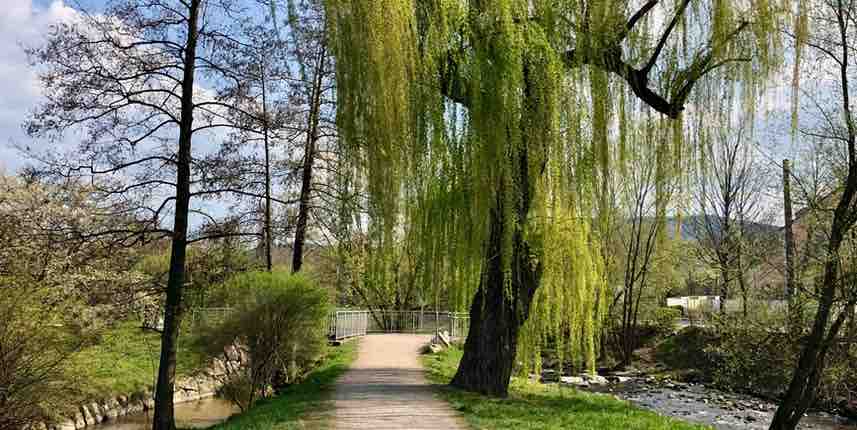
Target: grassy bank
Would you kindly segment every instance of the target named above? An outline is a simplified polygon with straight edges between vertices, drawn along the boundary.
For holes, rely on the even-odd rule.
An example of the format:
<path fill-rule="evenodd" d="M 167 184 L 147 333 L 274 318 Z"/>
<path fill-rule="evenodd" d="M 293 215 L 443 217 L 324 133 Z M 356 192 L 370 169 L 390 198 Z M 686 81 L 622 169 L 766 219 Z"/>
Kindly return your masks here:
<path fill-rule="evenodd" d="M 682 422 L 644 410 L 609 396 L 581 392 L 570 388 L 563 388 L 556 385 L 545 385 L 513 377 L 509 398 L 497 399 L 446 388 L 440 394 L 457 409 L 474 429 L 514 429 L 613 430 L 617 429 L 634 430 L 701 430 L 707 427 Z M 432 382 L 446 385 L 454 374 L 462 354 L 461 350 L 453 348 L 437 354 L 424 356 L 423 361 Z"/>
<path fill-rule="evenodd" d="M 126 321 L 118 324 L 99 335 L 96 341 L 70 356 L 67 365 L 69 374 L 77 381 L 76 385 L 82 398 L 102 398 L 112 395 L 129 394 L 153 386 L 158 366 L 160 349 L 160 334 L 154 331 L 140 329 L 138 321 Z M 177 357 L 177 376 L 184 376 L 205 365 L 205 357 L 194 350 L 188 334 L 183 333 Z"/>
<path fill-rule="evenodd" d="M 225 422 L 211 428 L 211 430 L 238 430 L 242 429 L 257 430 L 319 429 L 328 427 L 323 413 L 331 408 L 329 397 L 333 382 L 346 371 L 356 355 L 356 341 L 346 343 L 338 347 L 329 347 L 327 354 L 321 365 L 310 373 L 303 382 L 289 387 L 278 396 L 261 401 L 246 413 L 234 416 Z"/>

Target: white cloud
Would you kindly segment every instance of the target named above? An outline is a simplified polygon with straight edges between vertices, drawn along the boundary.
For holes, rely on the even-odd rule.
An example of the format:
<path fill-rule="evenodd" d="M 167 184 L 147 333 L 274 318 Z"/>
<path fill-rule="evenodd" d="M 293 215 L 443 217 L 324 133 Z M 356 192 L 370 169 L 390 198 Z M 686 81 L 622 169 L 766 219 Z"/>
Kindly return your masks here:
<path fill-rule="evenodd" d="M 64 4 L 62 0 L 54 0 L 45 8 L 33 4 L 33 0 L 13 0 L 4 3 L 0 11 L 0 80 L 3 84 L 0 88 L 0 167 L 4 167 L 9 172 L 13 172 L 23 166 L 25 161 L 21 155 L 12 145 L 30 145 L 30 140 L 21 129 L 21 124 L 40 99 L 41 91 L 36 72 L 29 65 L 23 47 L 39 45 L 51 24 L 72 19 L 78 14 L 74 9 Z"/>

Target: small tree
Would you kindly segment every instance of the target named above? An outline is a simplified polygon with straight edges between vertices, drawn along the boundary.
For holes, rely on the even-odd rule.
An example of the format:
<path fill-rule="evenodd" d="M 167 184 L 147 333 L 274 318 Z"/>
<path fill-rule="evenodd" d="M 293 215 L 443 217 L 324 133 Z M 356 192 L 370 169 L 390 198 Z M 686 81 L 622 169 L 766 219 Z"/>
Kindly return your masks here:
<path fill-rule="evenodd" d="M 619 235 L 622 248 L 619 260 L 622 265 L 622 287 L 615 295 L 611 304 L 611 313 L 618 303 L 621 311 L 620 327 L 617 334 L 622 365 L 629 365 L 633 357 L 633 352 L 639 345 L 639 326 L 640 306 L 644 295 L 653 289 L 652 272 L 658 252 L 664 247 L 666 223 L 663 213 L 658 210 L 669 201 L 674 193 L 677 182 L 675 177 L 658 177 L 657 155 L 651 150 L 641 149 L 638 153 L 630 155 L 626 173 L 616 177 L 619 199 L 617 223 L 614 234 Z M 640 139 L 630 138 L 630 143 L 642 140 L 644 136 L 636 136 Z M 644 148 L 654 147 L 647 144 Z"/>
<path fill-rule="evenodd" d="M 295 382 L 304 372 L 316 362 L 326 344 L 326 326 L 329 313 L 329 300 L 326 292 L 304 277 L 276 272 L 272 273 L 248 273 L 239 275 L 224 284 L 220 292 L 222 300 L 232 305 L 232 310 L 226 320 L 211 328 L 210 332 L 202 337 L 202 341 L 213 355 L 222 353 L 225 348 L 237 347 L 249 354 L 249 365 L 227 381 L 224 393 L 243 410 L 249 409 L 258 398 L 266 396 L 270 389 Z"/>

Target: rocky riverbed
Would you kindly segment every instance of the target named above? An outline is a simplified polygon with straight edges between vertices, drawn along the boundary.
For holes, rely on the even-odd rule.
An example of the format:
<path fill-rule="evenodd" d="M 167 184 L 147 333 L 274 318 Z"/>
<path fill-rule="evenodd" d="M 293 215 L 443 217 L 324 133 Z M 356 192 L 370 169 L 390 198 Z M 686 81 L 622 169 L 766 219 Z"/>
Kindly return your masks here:
<path fill-rule="evenodd" d="M 701 384 L 684 383 L 644 376 L 629 376 L 611 375 L 606 377 L 563 377 L 561 383 L 574 386 L 582 390 L 612 395 L 661 414 L 689 421 L 710 425 L 719 430 L 767 430 L 776 408 L 775 403 L 745 395 L 720 391 Z M 805 430 L 857 430 L 857 422 L 846 418 L 821 412 L 811 412 L 802 420 L 799 428 Z"/>

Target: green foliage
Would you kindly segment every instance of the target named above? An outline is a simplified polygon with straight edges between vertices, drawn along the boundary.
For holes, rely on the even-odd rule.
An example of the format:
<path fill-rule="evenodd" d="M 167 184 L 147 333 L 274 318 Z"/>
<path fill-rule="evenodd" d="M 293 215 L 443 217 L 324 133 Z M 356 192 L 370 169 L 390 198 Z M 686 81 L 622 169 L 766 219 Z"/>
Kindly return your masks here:
<path fill-rule="evenodd" d="M 666 364 L 668 368 L 681 371 L 698 371 L 709 376 L 714 367 L 714 362 L 706 349 L 716 341 L 716 335 L 711 329 L 692 326 L 684 329 L 672 336 L 666 338 L 657 345 L 655 356 L 659 362 Z"/>
<path fill-rule="evenodd" d="M 337 378 L 345 372 L 356 356 L 356 342 L 348 342 L 339 347 L 326 347 L 325 355 L 320 364 L 309 372 L 302 382 L 283 388 L 275 397 L 258 401 L 253 409 L 230 418 L 225 422 L 210 428 L 214 430 L 265 430 L 272 429 L 285 430 L 306 428 L 306 420 L 312 418 L 308 414 L 318 414 L 333 407 L 328 399 L 332 387 Z"/>
<path fill-rule="evenodd" d="M 234 345 L 246 351 L 249 355 L 250 362 L 240 375 L 227 382 L 227 387 L 224 392 L 243 410 L 249 409 L 260 395 L 265 397 L 270 388 L 292 383 L 300 379 L 304 372 L 312 367 L 321 354 L 326 343 L 327 320 L 330 308 L 328 294 L 303 276 L 277 272 L 249 272 L 232 277 L 217 292 L 221 300 L 232 309 L 224 321 L 211 327 L 199 340 L 213 357 L 222 353 L 225 349 Z"/>
<path fill-rule="evenodd" d="M 77 396 L 82 400 L 99 399 L 107 396 L 133 393 L 152 389 L 156 378 L 160 349 L 160 333 L 150 330 L 141 329 L 139 321 L 130 320 L 120 322 L 99 332 L 95 338 L 69 357 L 66 367 L 67 374 L 75 379 L 78 390 Z M 179 345 L 176 366 L 176 372 L 179 377 L 190 374 L 206 365 L 205 355 L 195 346 L 191 335 L 185 335 Z"/>
<path fill-rule="evenodd" d="M 440 393 L 451 405 L 463 415 L 473 429 L 541 429 L 613 430 L 618 428 L 648 430 L 660 429 L 683 430 L 702 429 L 706 427 L 686 423 L 659 415 L 605 395 L 585 393 L 555 385 L 546 385 L 519 378 L 513 378 L 508 399 L 498 399 L 446 388 Z M 462 355 L 461 349 L 453 348 L 437 354 L 424 356 L 423 362 L 432 381 L 440 384 L 447 383 L 454 374 Z"/>
<path fill-rule="evenodd" d="M 0 365 L 0 428 L 7 429 L 23 428 L 49 416 L 71 392 L 70 381 L 63 372 L 63 366 L 67 356 L 79 346 L 62 325 L 63 317 L 41 302 L 46 296 L 37 292 L 9 287 L 0 279 Z"/>
<path fill-rule="evenodd" d="M 752 321 L 731 316 L 726 316 L 716 319 L 717 342 L 709 345 L 705 350 L 715 365 L 712 375 L 714 383 L 722 387 L 773 396 L 782 393 L 790 380 L 793 365 L 797 359 L 800 346 L 776 327 L 783 327 L 770 321 Z"/>
<path fill-rule="evenodd" d="M 213 289 L 237 273 L 249 270 L 253 265 L 252 259 L 249 252 L 226 242 L 211 242 L 187 248 L 186 275 L 186 284 L 183 290 L 188 307 L 219 306 L 210 297 Z M 159 253 L 146 255 L 136 264 L 135 269 L 146 276 L 150 281 L 151 287 L 157 290 L 165 290 L 169 271 L 170 253 L 166 251 Z"/>
<path fill-rule="evenodd" d="M 676 13 L 677 30 L 658 47 L 665 27 L 648 13 L 628 34 L 623 30 L 634 10 L 609 0 L 463 2 L 456 0 L 326 0 L 331 46 L 337 61 L 338 124 L 356 174 L 367 186 L 368 252 L 356 257 L 375 284 L 386 285 L 395 277 L 394 247 L 406 242 L 418 260 L 428 262 L 413 279 L 429 291 L 447 289 L 444 295 L 469 300 L 480 284 L 484 260 L 499 259 L 501 286 L 510 304 L 527 294 L 512 289 L 517 241 L 526 245 L 530 267 L 544 272 L 529 318 L 521 337 L 520 359 L 530 367 L 538 367 L 539 348 L 546 338 L 564 337 L 559 348 L 570 360 L 592 369 L 606 306 L 607 275 L 598 239 L 606 223 L 609 179 L 633 151 L 655 154 L 657 216 L 665 217 L 667 190 L 660 185 L 696 166 L 707 128 L 725 122 L 736 107 L 752 110 L 763 83 L 781 61 L 779 22 L 790 11 L 786 0 L 748 2 L 721 0 L 713 6 L 684 9 L 685 1 L 658 2 L 666 16 Z M 642 82 L 655 92 L 660 91 L 681 112 L 693 86 L 702 87 L 689 119 L 668 120 L 654 115 L 628 86 Z M 646 79 L 628 78 L 625 63 L 654 70 Z M 485 255 L 492 228 L 500 235 L 498 255 Z M 627 145 L 629 135 L 641 137 L 642 144 Z M 654 49 L 660 54 L 647 65 Z M 691 136 L 689 123 L 700 129 Z"/>
<path fill-rule="evenodd" d="M 652 312 L 650 323 L 656 330 L 659 335 L 669 334 L 675 330 L 677 321 L 682 315 L 681 309 L 677 309 L 673 307 L 659 307 Z"/>
<path fill-rule="evenodd" d="M 134 250 L 117 245 L 113 241 L 88 236 L 101 230 L 126 228 L 131 222 L 126 219 L 104 216 L 99 201 L 93 197 L 93 189 L 71 185 L 62 187 L 33 182 L 0 174 L 0 250 L 0 275 L 3 286 L 30 290 L 51 306 L 62 306 L 62 312 L 68 315 L 67 324 L 83 335 L 100 328 L 103 314 L 130 301 L 128 295 L 143 278 L 140 273 L 131 269 L 136 258 Z"/>
<path fill-rule="evenodd" d="M 803 335 L 792 335 L 777 327 L 783 327 L 783 319 L 767 316 L 747 319 L 734 316 L 716 318 L 713 328 L 689 327 L 663 340 L 656 348 L 656 359 L 670 369 L 698 381 L 710 382 L 722 388 L 776 398 L 786 391 L 800 349 Z M 827 407 L 838 407 L 849 398 L 857 383 L 857 349 L 850 343 L 832 345 L 826 369 L 818 388 L 818 403 Z"/>

